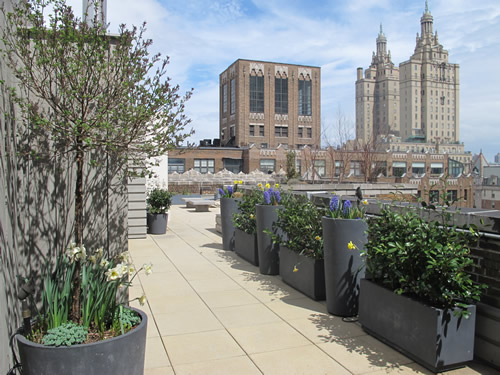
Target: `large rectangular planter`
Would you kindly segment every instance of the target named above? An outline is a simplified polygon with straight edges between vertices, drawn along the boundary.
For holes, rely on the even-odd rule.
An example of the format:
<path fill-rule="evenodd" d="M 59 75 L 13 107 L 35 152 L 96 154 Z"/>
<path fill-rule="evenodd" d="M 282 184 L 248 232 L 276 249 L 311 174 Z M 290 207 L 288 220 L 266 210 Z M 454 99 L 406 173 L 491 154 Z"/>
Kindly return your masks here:
<path fill-rule="evenodd" d="M 439 309 L 424 304 L 411 298 L 397 294 L 366 279 L 362 279 L 361 283 L 359 303 L 359 321 L 366 331 L 377 338 L 393 347 L 432 371 L 438 372 L 463 366 L 467 362 L 473 359 L 474 351 L 474 345 L 476 306 L 472 305 L 467 310 L 472 313 L 468 319 L 455 316 L 452 309 Z"/>
<path fill-rule="evenodd" d="M 325 281 L 324 264 L 323 259 L 316 259 L 299 254 L 284 246 L 280 246 L 280 274 L 283 281 L 312 299 L 317 300 L 325 300 Z"/>
<path fill-rule="evenodd" d="M 255 266 L 259 266 L 258 250 L 257 245 L 257 238 L 256 234 L 249 234 L 235 227 L 235 251 L 237 255 L 246 260 Z"/>

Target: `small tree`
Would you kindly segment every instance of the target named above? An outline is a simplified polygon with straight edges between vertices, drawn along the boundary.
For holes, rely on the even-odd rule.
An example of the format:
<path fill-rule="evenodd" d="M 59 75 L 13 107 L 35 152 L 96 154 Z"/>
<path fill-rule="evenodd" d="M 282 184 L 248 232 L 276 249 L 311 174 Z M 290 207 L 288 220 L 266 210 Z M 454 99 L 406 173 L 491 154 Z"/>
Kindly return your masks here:
<path fill-rule="evenodd" d="M 129 29 L 121 25 L 117 36 L 106 35 L 106 26 L 100 23 L 97 15 L 90 25 L 74 15 L 72 9 L 62 0 L 25 0 L 15 4 L 12 13 L 1 7 L 6 20 L 1 36 L 4 46 L 1 50 L 7 64 L 18 80 L 18 85 L 9 89 L 11 95 L 22 111 L 25 127 L 32 136 L 33 142 L 29 142 L 26 156 L 32 156 L 48 152 L 72 159 L 76 166 L 74 218 L 74 242 L 81 247 L 83 241 L 84 219 L 84 169 L 92 154 L 107 154 L 126 171 L 127 162 L 147 168 L 147 160 L 164 154 L 193 134 L 193 130 L 184 131 L 190 121 L 184 113 L 184 105 L 191 95 L 190 91 L 181 97 L 178 86 L 173 86 L 165 72 L 170 59 L 158 55 L 150 56 L 148 50 L 153 41 L 144 38 L 145 26 Z M 79 320 L 79 272 L 75 272 L 74 287 L 76 291 L 72 311 L 73 320 Z M 37 137 L 44 140 L 46 136 L 53 146 L 42 150 L 37 145 Z M 98 0 L 94 0 L 92 6 L 100 7 Z M 53 10 L 47 16 L 48 8 Z"/>
<path fill-rule="evenodd" d="M 299 174 L 296 169 L 296 152 L 292 150 L 291 150 L 286 153 L 286 165 L 287 181 L 299 177 Z"/>

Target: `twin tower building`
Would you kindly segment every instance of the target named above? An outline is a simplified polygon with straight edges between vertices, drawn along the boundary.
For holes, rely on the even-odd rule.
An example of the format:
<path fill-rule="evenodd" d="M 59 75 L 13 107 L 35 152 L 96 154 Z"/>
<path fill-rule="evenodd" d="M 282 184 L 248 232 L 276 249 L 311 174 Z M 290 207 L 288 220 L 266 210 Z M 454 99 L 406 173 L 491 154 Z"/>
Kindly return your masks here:
<path fill-rule="evenodd" d="M 356 93 L 356 137 L 358 141 L 369 142 L 401 142 L 451 145 L 459 143 L 459 65 L 448 62 L 448 53 L 439 42 L 438 33 L 433 31 L 433 19 L 426 2 L 425 11 L 421 18 L 421 32 L 416 37 L 416 46 L 413 54 L 408 61 L 400 63 L 398 68 L 391 60 L 391 54 L 387 47 L 387 39 L 381 26 L 376 42 L 377 50 L 373 53 L 371 65 L 363 72 L 362 68 L 357 68 Z"/>

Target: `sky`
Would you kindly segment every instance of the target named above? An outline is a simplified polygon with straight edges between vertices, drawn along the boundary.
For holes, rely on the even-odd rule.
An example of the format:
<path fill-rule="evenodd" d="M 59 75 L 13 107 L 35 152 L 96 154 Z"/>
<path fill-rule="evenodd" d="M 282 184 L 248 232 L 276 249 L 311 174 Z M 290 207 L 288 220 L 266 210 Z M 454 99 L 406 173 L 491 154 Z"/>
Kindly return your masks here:
<path fill-rule="evenodd" d="M 339 110 L 348 118 L 354 136 L 356 67 L 369 68 L 381 23 L 388 41 L 387 46 L 396 65 L 409 59 L 414 51 L 416 34 L 420 29 L 420 19 L 425 8 L 425 0 L 107 0 L 107 18 L 110 33 L 117 32 L 119 25 L 136 26 L 147 23 L 146 36 L 154 41 L 150 51 L 171 57 L 167 75 L 185 91 L 194 88 L 193 96 L 186 104 L 186 109 L 196 133 L 189 141 L 198 143 L 199 139 L 218 138 L 219 120 L 219 75 L 238 58 L 315 66 L 321 67 L 321 115 L 323 129 L 333 129 Z M 490 162 L 500 150 L 500 0 L 467 1 L 463 0 L 428 0 L 429 9 L 434 18 L 434 31 L 438 32 L 440 42 L 449 52 L 449 62 L 460 64 L 460 140 L 467 150 L 477 154 L 481 149 Z M 77 14 L 81 14 L 81 0 L 67 0 Z"/>

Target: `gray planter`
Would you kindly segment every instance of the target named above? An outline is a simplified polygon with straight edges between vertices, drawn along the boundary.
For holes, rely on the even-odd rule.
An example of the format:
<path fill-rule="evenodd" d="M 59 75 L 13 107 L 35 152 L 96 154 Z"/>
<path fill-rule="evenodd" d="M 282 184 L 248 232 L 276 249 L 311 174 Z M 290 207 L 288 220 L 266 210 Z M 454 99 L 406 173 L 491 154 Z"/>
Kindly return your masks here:
<path fill-rule="evenodd" d="M 153 214 L 147 213 L 147 226 L 148 228 L 147 233 L 152 234 L 165 234 L 167 229 L 168 215 L 168 213 L 160 214 Z"/>
<path fill-rule="evenodd" d="M 60 374 L 83 375 L 120 374 L 140 375 L 144 374 L 144 363 L 147 326 L 147 315 L 143 312 L 134 308 L 140 314 L 142 321 L 138 326 L 124 335 L 89 344 L 74 345 L 69 347 L 51 347 L 31 342 L 21 335 L 16 336 L 22 365 L 23 375 L 49 375 Z"/>
<path fill-rule="evenodd" d="M 257 238 L 256 234 L 249 234 L 235 227 L 235 253 L 247 261 L 256 266 L 259 266 L 258 250 L 257 243 Z"/>
<path fill-rule="evenodd" d="M 278 218 L 278 210 L 282 208 L 282 206 L 263 205 L 256 205 L 256 222 L 258 247 L 259 269 L 261 274 L 268 275 L 275 275 L 279 274 L 279 244 L 273 243 L 271 235 L 264 233 L 264 230 L 270 230 L 272 233 L 277 234 L 279 230 L 271 228 Z"/>
<path fill-rule="evenodd" d="M 287 247 L 280 246 L 280 263 L 279 265 L 280 269 L 279 273 L 283 281 L 307 296 L 315 300 L 325 300 L 325 284 L 324 263 L 323 259 L 317 259 L 296 253 Z"/>
<path fill-rule="evenodd" d="M 229 250 L 234 251 L 235 243 L 235 227 L 233 221 L 233 215 L 238 212 L 238 200 L 234 198 L 221 198 L 220 201 L 221 223 L 223 250 Z"/>
<path fill-rule="evenodd" d="M 475 327 L 476 306 L 472 305 L 467 308 L 472 314 L 468 319 L 456 317 L 451 309 L 440 309 L 429 306 L 408 297 L 397 294 L 364 278 L 361 285 L 359 321 L 367 332 L 393 347 L 427 368 L 434 372 L 439 372 L 463 366 L 465 362 L 473 360 Z"/>
<path fill-rule="evenodd" d="M 367 229 L 367 224 L 364 220 L 348 219 L 334 219 L 323 216 L 322 221 L 323 231 L 325 276 L 327 309 L 329 313 L 340 316 L 355 316 L 358 312 L 359 288 L 360 279 L 364 276 L 365 269 L 363 263 L 360 253 L 367 241 L 367 236 L 365 232 Z M 351 240 L 356 245 L 357 249 L 353 250 L 348 250 L 348 244 Z"/>

